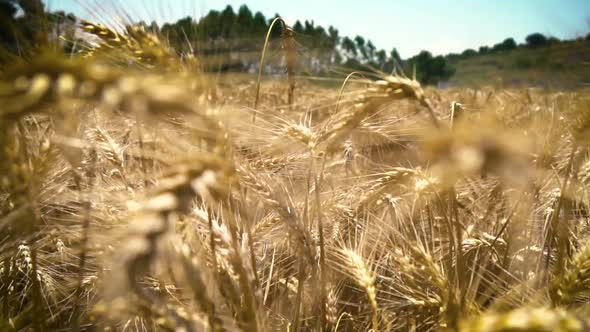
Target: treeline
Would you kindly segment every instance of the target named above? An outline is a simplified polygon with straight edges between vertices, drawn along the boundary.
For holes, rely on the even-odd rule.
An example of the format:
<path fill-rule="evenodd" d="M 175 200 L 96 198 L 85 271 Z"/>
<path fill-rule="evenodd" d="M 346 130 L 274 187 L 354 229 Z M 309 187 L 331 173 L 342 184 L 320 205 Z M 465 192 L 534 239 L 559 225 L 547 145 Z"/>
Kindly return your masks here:
<path fill-rule="evenodd" d="M 538 33 L 532 33 L 525 38 L 525 43 L 518 45 L 513 38 L 508 38 L 503 41 L 492 46 L 481 46 L 478 50 L 472 49 L 467 49 L 460 53 L 452 53 L 445 56 L 449 59 L 465 59 L 480 55 L 484 55 L 511 51 L 520 47 L 525 48 L 537 49 L 565 42 L 560 40 L 557 38 Z M 590 41 L 590 33 L 584 38 L 588 41 Z"/>
<path fill-rule="evenodd" d="M 204 66 L 210 70 L 233 71 L 254 71 L 258 69 L 264 38 L 272 22 L 278 14 L 273 17 L 266 17 L 260 12 L 252 12 L 246 5 L 242 5 L 235 11 L 230 5 L 221 11 L 213 10 L 199 19 L 185 17 L 173 23 L 162 24 L 138 22 L 148 30 L 158 33 L 179 53 L 193 53 L 203 59 Z M 296 46 L 296 67 L 299 73 L 309 73 L 315 75 L 328 75 L 334 67 L 366 70 L 372 68 L 386 72 L 399 71 L 411 72 L 415 68 L 419 79 L 426 83 L 435 83 L 449 78 L 454 71 L 442 56 L 434 57 L 425 51 L 416 57 L 403 60 L 395 48 L 388 51 L 376 48 L 372 41 L 360 36 L 350 37 L 341 35 L 337 28 L 330 25 L 327 29 L 308 20 L 295 22 L 291 28 Z M 0 36 L 3 49 L 20 54 L 30 45 L 41 44 L 40 38 L 63 36 L 60 41 L 66 51 L 71 52 L 77 44 L 76 24 L 78 20 L 71 14 L 63 12 L 44 13 L 42 0 L 5 0 L 0 3 Z M 284 70 L 284 50 L 281 44 L 282 27 L 278 23 L 271 33 L 272 44 L 271 49 L 275 54 L 274 61 L 270 61 L 266 69 L 278 72 Z"/>
<path fill-rule="evenodd" d="M 536 33 L 529 35 L 524 45 L 518 45 L 512 37 L 492 46 L 482 46 L 478 50 L 468 49 L 460 53 L 454 53 L 443 56 L 433 56 L 429 51 L 423 51 L 416 55 L 403 60 L 396 48 L 390 50 L 378 49 L 372 41 L 361 36 L 350 37 L 341 35 L 337 28 L 330 26 L 326 28 L 307 20 L 295 22 L 291 28 L 296 45 L 296 66 L 299 73 L 309 73 L 315 75 L 328 75 L 333 68 L 344 67 L 348 69 L 376 69 L 385 72 L 402 71 L 409 75 L 415 72 L 417 79 L 426 84 L 436 84 L 449 79 L 455 71 L 450 62 L 480 55 L 505 52 L 521 47 L 539 48 L 562 42 L 555 38 Z M 206 69 L 214 71 L 257 71 L 259 59 L 265 36 L 272 22 L 278 14 L 273 17 L 266 17 L 260 12 L 252 12 L 246 5 L 242 5 L 235 11 L 230 5 L 221 11 L 213 10 L 203 17 L 196 19 L 189 16 L 172 23 L 163 24 L 138 22 L 148 29 L 161 35 L 178 53 L 192 53 L 203 58 Z M 37 19 L 43 14 L 43 6 L 41 0 L 2 0 L 0 4 L 0 37 L 5 49 L 18 50 L 27 42 L 35 43 L 41 38 L 48 38 L 39 31 L 49 31 L 52 36 L 66 36 L 64 44 L 67 51 L 72 51 L 76 44 L 75 16 L 62 12 L 44 13 L 46 20 Z M 271 71 L 284 71 L 285 51 L 281 41 L 282 27 L 278 23 L 271 32 L 272 41 L 271 50 L 276 57 L 264 68 Z M 585 38 L 590 41 L 590 34 Z"/>
<path fill-rule="evenodd" d="M 327 75 L 333 67 L 344 67 L 350 69 L 376 69 L 384 72 L 403 71 L 410 74 L 415 69 L 417 78 L 424 83 L 434 84 L 452 77 L 454 70 L 444 56 L 434 56 L 426 50 L 413 57 L 403 60 L 396 48 L 390 50 L 378 49 L 372 41 L 361 36 L 342 36 L 336 27 L 330 26 L 326 28 L 311 21 L 298 21 L 291 27 L 299 52 L 303 52 L 306 56 L 298 60 L 299 72 L 309 72 L 315 75 Z M 148 26 L 165 36 L 176 50 L 193 51 L 207 55 L 227 55 L 231 60 L 223 59 L 223 69 L 254 70 L 258 64 L 260 51 L 263 46 L 264 35 L 277 15 L 267 18 L 260 12 L 253 13 L 245 4 L 236 11 L 230 6 L 221 11 L 213 10 L 199 20 L 188 17 L 181 19 L 174 23 L 167 23 L 160 27 L 154 22 Z M 271 33 L 275 43 L 280 43 L 281 27 L 277 24 Z"/>
<path fill-rule="evenodd" d="M 372 68 L 387 72 L 398 70 L 410 75 L 415 71 L 418 80 L 426 84 L 435 84 L 449 79 L 456 71 L 451 64 L 459 60 L 481 55 L 506 53 L 518 48 L 541 48 L 560 43 L 559 39 L 538 33 L 533 33 L 526 37 L 524 44 L 518 45 L 512 37 L 491 46 L 481 46 L 478 50 L 468 49 L 462 52 L 436 56 L 427 51 L 423 51 L 416 55 L 403 60 L 396 48 L 390 50 L 378 49 L 372 41 L 361 36 L 350 37 L 341 35 L 336 27 L 330 26 L 326 28 L 307 20 L 295 22 L 292 27 L 296 40 L 306 54 L 298 63 L 299 70 L 324 75 L 328 74 L 331 68 L 338 67 L 365 70 Z M 154 22 L 149 26 L 166 36 L 175 49 L 186 51 L 190 48 L 206 55 L 228 53 L 234 55 L 233 60 L 223 59 L 222 61 L 228 69 L 242 70 L 255 69 L 258 64 L 260 51 L 263 46 L 263 37 L 277 14 L 273 17 L 267 18 L 260 12 L 253 13 L 245 4 L 236 11 L 230 5 L 221 11 L 212 10 L 198 21 L 188 16 L 174 23 L 168 23 L 159 28 Z M 272 31 L 273 40 L 280 42 L 281 29 L 278 24 Z M 590 42 L 590 33 L 585 38 Z"/>
<path fill-rule="evenodd" d="M 246 5 L 242 5 L 236 12 L 230 5 L 221 11 L 213 10 L 199 20 L 188 17 L 181 19 L 174 23 L 167 23 L 160 27 L 154 22 L 148 26 L 152 29 L 156 30 L 166 37 L 174 48 L 183 52 L 192 51 L 206 55 L 217 55 L 229 52 L 236 55 L 234 61 L 243 61 L 243 65 L 246 69 L 257 65 L 264 38 L 272 22 L 278 15 L 268 18 L 260 12 L 253 13 Z M 357 35 L 354 39 L 341 36 L 337 28 L 330 26 L 326 28 L 307 20 L 302 22 L 297 20 L 291 28 L 294 36 L 296 47 L 296 53 L 305 53 L 305 59 L 300 59 L 299 64 L 303 70 L 324 74 L 334 65 L 340 65 L 356 68 L 363 66 L 366 70 L 368 66 L 388 71 L 392 71 L 396 63 L 402 63 L 398 53 L 394 48 L 389 52 L 378 50 L 371 41 Z M 281 24 L 276 24 L 271 32 L 273 43 L 280 49 L 282 29 Z M 254 58 L 249 56 L 248 52 L 253 52 Z"/>

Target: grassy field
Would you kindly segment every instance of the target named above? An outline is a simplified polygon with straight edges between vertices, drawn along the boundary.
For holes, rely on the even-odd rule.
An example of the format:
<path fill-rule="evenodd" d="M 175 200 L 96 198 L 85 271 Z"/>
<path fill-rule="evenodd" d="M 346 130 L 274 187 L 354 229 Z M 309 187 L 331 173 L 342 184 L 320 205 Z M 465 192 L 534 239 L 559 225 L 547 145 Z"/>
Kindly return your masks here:
<path fill-rule="evenodd" d="M 77 57 L 45 52 L 2 68 L 0 88 L 0 331 L 459 331 L 588 331 L 590 324 L 590 196 L 590 91 L 582 88 L 550 91 L 525 87 L 505 89 L 486 73 L 472 88 L 424 89 L 416 80 L 376 73 L 352 74 L 339 80 L 340 88 L 323 87 L 296 77 L 289 69 L 281 79 L 230 76 L 216 77 L 199 71 L 199 59 L 178 56 L 158 37 L 138 28 L 121 37 L 87 21 L 85 29 L 103 39 L 97 48 Z M 497 67 L 492 57 L 465 63 L 456 77 L 467 85 L 472 74 Z M 507 76 L 528 80 L 505 66 Z M 542 78 L 551 86 L 553 75 Z"/>
<path fill-rule="evenodd" d="M 450 80 L 449 85 L 470 86 L 485 86 L 489 85 L 502 86 L 533 86 L 549 88 L 557 90 L 577 88 L 590 82 L 590 43 L 586 40 L 567 41 L 541 48 L 533 49 L 522 47 L 512 51 L 476 56 L 466 59 L 452 61 L 453 66 L 457 69 L 456 73 Z"/>

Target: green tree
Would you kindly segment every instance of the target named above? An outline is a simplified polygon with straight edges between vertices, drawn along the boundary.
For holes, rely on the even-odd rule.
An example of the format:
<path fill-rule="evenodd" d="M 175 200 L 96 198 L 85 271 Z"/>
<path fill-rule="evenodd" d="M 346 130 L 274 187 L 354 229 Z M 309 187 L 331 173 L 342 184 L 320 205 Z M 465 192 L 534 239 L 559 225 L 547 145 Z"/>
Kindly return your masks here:
<path fill-rule="evenodd" d="M 399 53 L 396 48 L 393 48 L 390 53 L 390 58 L 399 64 L 403 63 L 402 62 L 402 59 Z"/>
<path fill-rule="evenodd" d="M 221 30 L 221 37 L 232 40 L 231 39 L 236 37 L 236 16 L 231 5 L 227 5 L 225 9 L 220 13 L 219 23 Z"/>
<path fill-rule="evenodd" d="M 455 71 L 443 56 L 438 56 L 434 57 L 429 51 L 422 51 L 416 56 L 407 61 L 409 65 L 416 68 L 417 79 L 424 84 L 436 84 L 442 81 L 448 80 L 453 75 Z"/>
<path fill-rule="evenodd" d="M 358 55 L 358 51 L 356 47 L 356 43 L 351 39 L 349 37 L 345 37 L 342 39 L 341 46 L 342 48 L 345 52 L 347 59 L 355 59 Z"/>
<path fill-rule="evenodd" d="M 342 59 L 337 49 L 338 44 L 340 43 L 340 39 L 339 32 L 335 27 L 329 25 L 328 29 L 327 48 L 330 55 L 330 61 L 337 64 L 341 63 Z"/>
<path fill-rule="evenodd" d="M 179 50 L 183 49 L 183 46 L 188 47 L 188 43 L 194 42 L 200 37 L 199 33 L 205 35 L 206 31 L 203 30 L 202 32 L 197 29 L 197 25 L 195 21 L 189 16 L 188 16 L 177 21 L 174 25 L 172 39 L 177 46 Z"/>
<path fill-rule="evenodd" d="M 375 55 L 376 55 L 376 61 L 381 70 L 384 70 L 387 60 L 387 54 L 385 50 L 381 49 L 382 50 L 377 51 Z"/>
<path fill-rule="evenodd" d="M 503 42 L 496 44 L 492 47 L 492 51 L 497 52 L 509 51 L 514 49 L 518 46 L 513 38 L 508 38 L 503 41 Z"/>
<path fill-rule="evenodd" d="M 243 35 L 250 36 L 253 32 L 253 15 L 247 5 L 241 5 L 238 10 L 238 13 L 236 19 L 236 25 Z"/>
<path fill-rule="evenodd" d="M 544 35 L 540 33 L 534 33 L 529 35 L 525 38 L 527 46 L 531 48 L 537 48 L 546 46 L 550 43 L 549 42 L 548 38 Z"/>
<path fill-rule="evenodd" d="M 302 24 L 298 19 L 294 24 L 292 28 L 295 32 L 300 34 L 304 34 L 304 28 Z"/>
<path fill-rule="evenodd" d="M 219 11 L 211 10 L 199 23 L 199 29 L 203 31 L 204 34 L 208 39 L 215 40 L 221 36 L 223 28 L 221 25 L 221 18 L 220 20 L 221 15 Z"/>
<path fill-rule="evenodd" d="M 268 28 L 268 25 L 265 16 L 259 11 L 254 14 L 253 21 L 253 32 L 255 35 L 262 36 L 265 34 Z"/>
<path fill-rule="evenodd" d="M 366 62 L 370 64 L 374 64 L 375 58 L 376 48 L 374 44 L 373 44 L 371 40 L 368 40 L 366 44 L 365 59 Z"/>
<path fill-rule="evenodd" d="M 394 70 L 401 69 L 400 66 L 402 66 L 402 60 L 400 55 L 396 48 L 393 48 L 390 52 L 388 57 L 384 65 L 383 66 L 383 71 L 387 73 L 390 73 L 394 71 Z"/>
<path fill-rule="evenodd" d="M 479 53 L 473 49 L 466 49 L 461 53 L 460 57 L 463 59 L 469 58 L 477 55 Z"/>
<path fill-rule="evenodd" d="M 358 51 L 362 57 L 362 59 L 366 59 L 367 57 L 367 51 L 365 47 L 366 42 L 364 38 L 360 36 L 357 35 L 354 39 L 355 44 Z"/>

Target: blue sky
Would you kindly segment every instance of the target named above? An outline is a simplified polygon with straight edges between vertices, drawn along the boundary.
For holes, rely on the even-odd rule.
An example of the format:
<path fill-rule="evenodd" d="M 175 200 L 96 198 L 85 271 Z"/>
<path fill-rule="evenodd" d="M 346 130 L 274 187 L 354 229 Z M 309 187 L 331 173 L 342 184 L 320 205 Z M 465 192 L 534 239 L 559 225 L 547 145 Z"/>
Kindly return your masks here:
<path fill-rule="evenodd" d="M 525 37 L 532 32 L 539 32 L 560 38 L 572 38 L 590 33 L 590 0 L 404 0 L 366 0 L 362 1 L 326 0 L 292 0 L 288 1 L 266 0 L 104 0 L 45 0 L 52 10 L 60 9 L 72 12 L 82 17 L 108 22 L 105 17 L 123 17 L 121 8 L 134 20 L 155 21 L 159 22 L 174 21 L 185 16 L 200 17 L 212 9 L 222 10 L 228 3 L 236 10 L 242 4 L 247 4 L 252 11 L 260 11 L 268 17 L 278 13 L 291 24 L 297 19 L 312 20 L 325 27 L 332 24 L 343 35 L 353 36 L 360 35 L 371 40 L 379 48 L 389 49 L 396 47 L 404 59 L 417 53 L 421 50 L 428 50 L 436 54 L 460 52 L 467 48 L 477 48 L 482 45 L 492 45 L 509 37 L 515 38 L 517 42 L 523 42 Z"/>

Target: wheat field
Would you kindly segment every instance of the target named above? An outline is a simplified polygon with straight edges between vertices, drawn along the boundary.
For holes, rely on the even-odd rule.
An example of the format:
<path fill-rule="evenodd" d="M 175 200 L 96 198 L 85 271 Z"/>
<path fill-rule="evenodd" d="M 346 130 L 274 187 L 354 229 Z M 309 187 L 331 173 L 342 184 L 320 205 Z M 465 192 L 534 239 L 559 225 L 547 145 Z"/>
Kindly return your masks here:
<path fill-rule="evenodd" d="M 479 89 L 423 87 L 410 76 L 373 71 L 348 73 L 337 79 L 340 88 L 325 87 L 300 78 L 290 69 L 297 54 L 291 49 L 292 35 L 283 21 L 282 53 L 288 70 L 279 79 L 218 77 L 200 70 L 201 59 L 173 52 L 162 37 L 135 26 L 120 33 L 100 24 L 84 21 L 81 28 L 101 41 L 79 54 L 66 55 L 44 50 L 2 68 L 0 79 L 0 331 L 379 331 L 590 331 L 590 92 L 586 89 L 569 91 L 492 87 Z"/>

